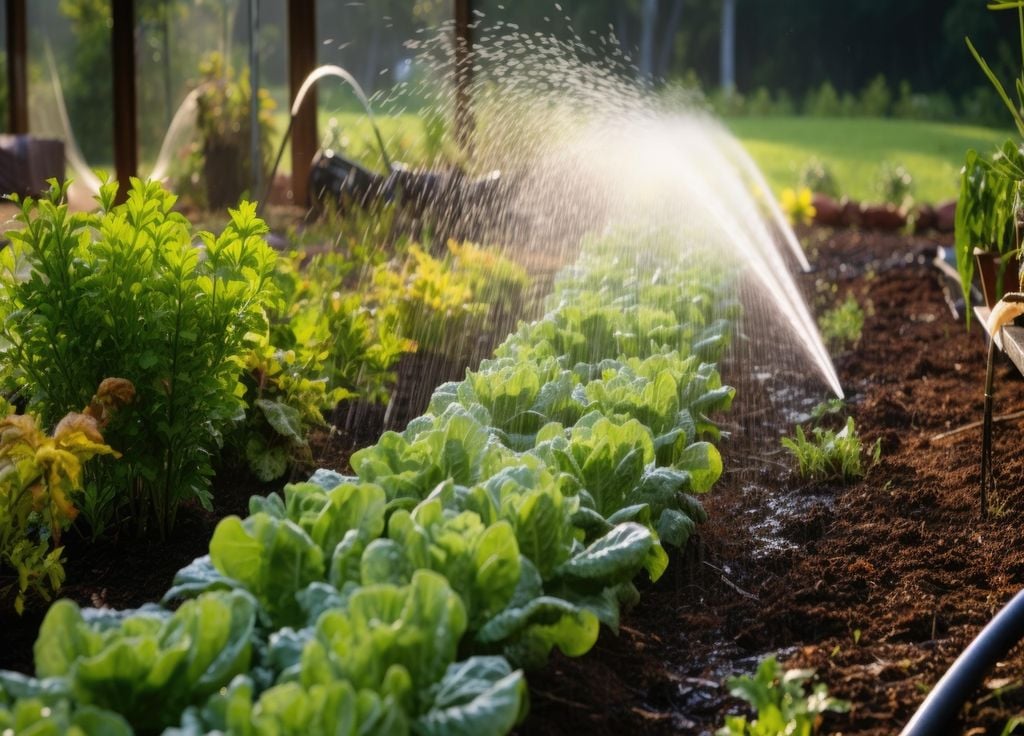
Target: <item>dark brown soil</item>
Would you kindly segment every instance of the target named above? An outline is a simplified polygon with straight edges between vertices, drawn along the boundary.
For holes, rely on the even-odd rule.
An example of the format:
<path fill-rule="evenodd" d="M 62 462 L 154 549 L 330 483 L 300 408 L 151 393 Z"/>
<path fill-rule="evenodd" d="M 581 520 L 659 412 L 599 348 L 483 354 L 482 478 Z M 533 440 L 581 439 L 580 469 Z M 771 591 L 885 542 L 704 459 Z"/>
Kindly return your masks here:
<path fill-rule="evenodd" d="M 861 344 L 837 357 L 836 366 L 849 398 L 848 408 L 867 444 L 881 440 L 882 459 L 865 480 L 848 485 L 809 484 L 794 476 L 777 438 L 792 429 L 792 414 L 827 395 L 807 366 L 785 365 L 754 381 L 750 373 L 762 370 L 760 347 L 775 345 L 771 329 L 750 330 L 726 366 L 727 379 L 740 387 L 741 399 L 724 425 L 734 433 L 722 445 L 727 471 L 721 483 L 704 501 L 712 519 L 684 554 L 675 554 L 666 577 L 644 589 L 641 603 L 625 616 L 618 636 L 605 631 L 593 652 L 577 660 L 556 655 L 547 667 L 530 675 L 531 714 L 519 730 L 524 734 L 712 734 L 725 713 L 744 709 L 721 685 L 728 674 L 753 671 L 760 658 L 776 652 L 788 666 L 814 667 L 833 693 L 854 703 L 850 714 L 828 717 L 827 732 L 890 734 L 904 725 L 935 681 L 986 622 L 1024 584 L 1023 499 L 1017 491 L 1024 476 L 1024 424 L 1015 421 L 996 425 L 997 490 L 989 520 L 979 521 L 977 496 L 980 429 L 933 441 L 935 435 L 981 419 L 986 347 L 976 326 L 969 332 L 950 315 L 942 282 L 929 262 L 936 243 L 923 239 L 874 234 L 810 232 L 817 272 L 803 277 L 802 288 L 817 311 L 828 308 L 852 293 L 868 313 Z M 173 546 L 124 540 L 93 547 L 72 541 L 68 550 L 68 582 L 62 593 L 82 603 L 132 606 L 160 597 L 177 569 L 204 551 L 217 517 L 194 509 L 185 511 Z M 1024 660 L 1019 649 L 998 669 L 965 712 L 963 727 L 974 733 L 999 733 L 1009 717 L 1024 710 Z M 365 410 L 341 433 L 316 438 L 318 463 L 344 470 L 352 449 L 374 440 L 385 422 L 380 410 Z M 43 607 L 37 606 L 20 619 L 0 607 L 0 667 L 26 669 Z M 996 414 L 1022 409 L 1021 380 L 1005 361 L 996 373 Z M 243 511 L 249 494 L 263 490 L 247 481 L 218 482 L 218 514 Z"/>
<path fill-rule="evenodd" d="M 792 422 L 765 410 L 766 398 L 750 391 L 749 367 L 735 360 L 726 369 L 747 394 L 728 421 L 761 436 L 723 442 L 727 474 L 705 502 L 711 516 L 690 558 L 645 592 L 640 604 L 626 616 L 620 636 L 604 635 L 593 652 L 576 661 L 561 657 L 531 678 L 532 713 L 520 731 L 525 734 L 713 733 L 727 712 L 743 712 L 744 704 L 729 698 L 721 684 L 728 674 L 752 671 L 761 658 L 775 652 L 789 667 L 813 667 L 834 694 L 854 704 L 849 715 L 828 716 L 825 732 L 892 734 L 902 729 L 934 683 L 989 619 L 1024 585 L 1023 499 L 1019 491 L 1024 474 L 1024 426 L 1018 421 L 995 426 L 996 495 L 988 521 L 979 520 L 978 487 L 981 429 L 937 440 L 933 436 L 981 419 L 986 351 L 978 325 L 968 331 L 951 317 L 943 284 L 930 262 L 936 243 L 921 239 L 845 231 L 834 233 L 810 233 L 817 272 L 803 278 L 804 291 L 819 310 L 839 303 L 851 292 L 868 313 L 860 344 L 834 361 L 849 399 L 848 409 L 866 443 L 881 440 L 882 459 L 865 480 L 850 485 L 808 484 L 791 474 L 788 456 L 779 452 L 778 431 L 791 431 Z M 1020 647 L 995 671 L 949 733 L 1000 733 L 1009 718 L 1024 711 L 1024 658 Z M 1005 360 L 996 370 L 996 415 L 1022 409 L 1021 379 Z"/>

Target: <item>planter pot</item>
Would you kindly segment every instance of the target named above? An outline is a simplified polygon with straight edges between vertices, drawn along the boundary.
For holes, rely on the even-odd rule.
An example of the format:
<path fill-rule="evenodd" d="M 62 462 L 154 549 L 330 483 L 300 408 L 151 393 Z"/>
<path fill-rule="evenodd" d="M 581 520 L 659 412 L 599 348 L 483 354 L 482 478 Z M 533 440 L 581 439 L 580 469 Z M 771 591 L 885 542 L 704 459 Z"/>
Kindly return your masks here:
<path fill-rule="evenodd" d="M 1020 290 L 1019 274 L 1020 266 L 1019 257 L 1015 254 L 998 255 L 975 247 L 974 252 L 977 270 L 980 276 L 985 303 L 991 310 L 1004 294 Z"/>
<path fill-rule="evenodd" d="M 206 181 L 207 205 L 211 210 L 220 210 L 237 205 L 246 185 L 244 180 L 242 166 L 244 159 L 241 147 L 233 142 L 208 142 L 204 148 L 204 176 Z"/>

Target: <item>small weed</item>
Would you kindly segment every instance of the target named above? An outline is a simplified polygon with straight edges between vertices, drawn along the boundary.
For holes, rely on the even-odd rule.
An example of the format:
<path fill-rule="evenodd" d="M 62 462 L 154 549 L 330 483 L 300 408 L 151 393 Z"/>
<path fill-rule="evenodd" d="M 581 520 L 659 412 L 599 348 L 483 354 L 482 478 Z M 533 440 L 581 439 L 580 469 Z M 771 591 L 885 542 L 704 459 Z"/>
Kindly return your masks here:
<path fill-rule="evenodd" d="M 861 629 L 858 628 L 853 631 L 852 636 L 855 646 L 858 646 L 861 639 L 862 633 Z"/>
<path fill-rule="evenodd" d="M 878 192 L 883 201 L 900 208 L 907 209 L 913 204 L 914 179 L 910 172 L 903 166 L 887 162 L 882 164 L 879 171 L 877 184 Z"/>
<path fill-rule="evenodd" d="M 800 425 L 796 427 L 794 438 L 782 438 L 782 444 L 797 459 L 800 477 L 814 481 L 836 479 L 846 482 L 864 477 L 868 468 L 878 462 L 881 451 L 880 440 L 876 442 L 869 451 L 871 463 L 865 467 L 864 449 L 855 428 L 853 417 L 847 419 L 844 428 L 838 432 L 820 427 L 814 427 L 810 439 Z"/>
<path fill-rule="evenodd" d="M 810 414 L 811 418 L 817 422 L 827 416 L 834 415 L 842 412 L 845 407 L 845 403 L 843 399 L 837 398 L 833 398 L 819 403 L 812 409 Z"/>
<path fill-rule="evenodd" d="M 750 722 L 746 716 L 727 716 L 723 727 L 716 732 L 718 736 L 775 736 L 779 734 L 797 734 L 808 736 L 817 733 L 825 712 L 848 712 L 850 703 L 829 696 L 827 686 L 822 683 L 814 684 L 809 694 L 804 687 L 814 676 L 813 670 L 782 670 L 774 656 L 763 660 L 754 675 L 730 678 L 726 683 L 731 694 L 748 702 L 756 712 L 756 718 Z"/>
<path fill-rule="evenodd" d="M 819 318 L 819 326 L 823 337 L 832 349 L 841 349 L 858 345 L 861 338 L 865 319 L 864 311 L 852 295 L 848 295 L 844 302 L 837 307 L 827 311 Z"/>
<path fill-rule="evenodd" d="M 808 189 L 813 192 L 824 194 L 835 199 L 840 199 L 840 190 L 834 174 L 830 166 L 818 158 L 810 158 L 801 169 L 799 173 L 799 187 Z"/>

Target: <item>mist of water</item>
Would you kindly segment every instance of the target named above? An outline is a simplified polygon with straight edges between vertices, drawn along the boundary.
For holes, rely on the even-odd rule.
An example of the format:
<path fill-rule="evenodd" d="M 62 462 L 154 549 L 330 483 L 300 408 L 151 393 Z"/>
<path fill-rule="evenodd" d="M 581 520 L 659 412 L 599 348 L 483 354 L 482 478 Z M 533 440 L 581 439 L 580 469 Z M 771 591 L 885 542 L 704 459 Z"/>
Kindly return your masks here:
<path fill-rule="evenodd" d="M 810 268 L 799 242 L 780 211 L 761 172 L 733 135 L 690 95 L 659 95 L 637 81 L 627 56 L 595 50 L 577 36 L 564 42 L 539 34 L 522 34 L 511 24 L 498 23 L 488 28 L 477 22 L 472 96 L 477 126 L 469 169 L 478 172 L 500 169 L 508 183 L 502 195 L 469 206 L 453 204 L 451 213 L 485 238 L 517 248 L 561 249 L 568 260 L 582 238 L 601 233 L 644 231 L 671 238 L 680 249 L 707 254 L 718 263 L 728 263 L 756 286 L 755 307 L 745 318 L 750 329 L 782 328 L 787 344 L 778 346 L 788 367 L 816 373 L 838 397 L 844 394 L 830 357 L 792 275 L 789 262 L 805 270 Z M 438 79 L 452 68 L 451 44 L 443 37 L 413 44 L 422 64 L 434 68 Z M 435 107 L 453 109 L 452 86 L 428 82 L 416 94 L 430 99 Z M 395 98 L 413 96 L 405 89 Z"/>

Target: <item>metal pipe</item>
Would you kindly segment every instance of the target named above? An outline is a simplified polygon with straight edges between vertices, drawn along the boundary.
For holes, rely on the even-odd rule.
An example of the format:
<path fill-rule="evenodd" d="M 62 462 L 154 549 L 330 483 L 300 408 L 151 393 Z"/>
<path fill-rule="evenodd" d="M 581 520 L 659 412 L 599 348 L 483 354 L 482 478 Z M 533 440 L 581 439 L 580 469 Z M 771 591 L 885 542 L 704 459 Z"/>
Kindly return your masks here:
<path fill-rule="evenodd" d="M 962 706 L 981 684 L 986 673 L 1012 649 L 1024 636 L 1024 590 L 1022 590 L 997 614 L 958 658 L 940 680 L 903 730 L 900 736 L 930 736 L 953 732 L 953 726 Z"/>
<path fill-rule="evenodd" d="M 9 118 L 7 122 L 9 133 L 24 134 L 29 130 L 27 67 L 27 10 L 25 0 L 7 0 L 6 5 L 7 80 L 8 90 Z"/>
<path fill-rule="evenodd" d="M 994 481 L 992 469 L 992 426 L 994 379 L 994 369 L 996 349 L 995 335 L 991 335 L 987 359 L 986 378 L 984 393 L 984 404 L 982 446 L 979 501 L 981 519 L 987 518 L 987 498 L 989 486 L 994 487 Z"/>
<path fill-rule="evenodd" d="M 259 0 L 249 0 L 249 45 L 250 111 L 250 129 L 251 185 L 253 195 L 262 189 L 262 166 L 261 145 L 259 124 L 260 110 L 260 101 L 259 97 L 260 81 L 259 54 L 258 44 L 260 25 Z M 268 191 L 273 182 L 268 182 Z"/>

